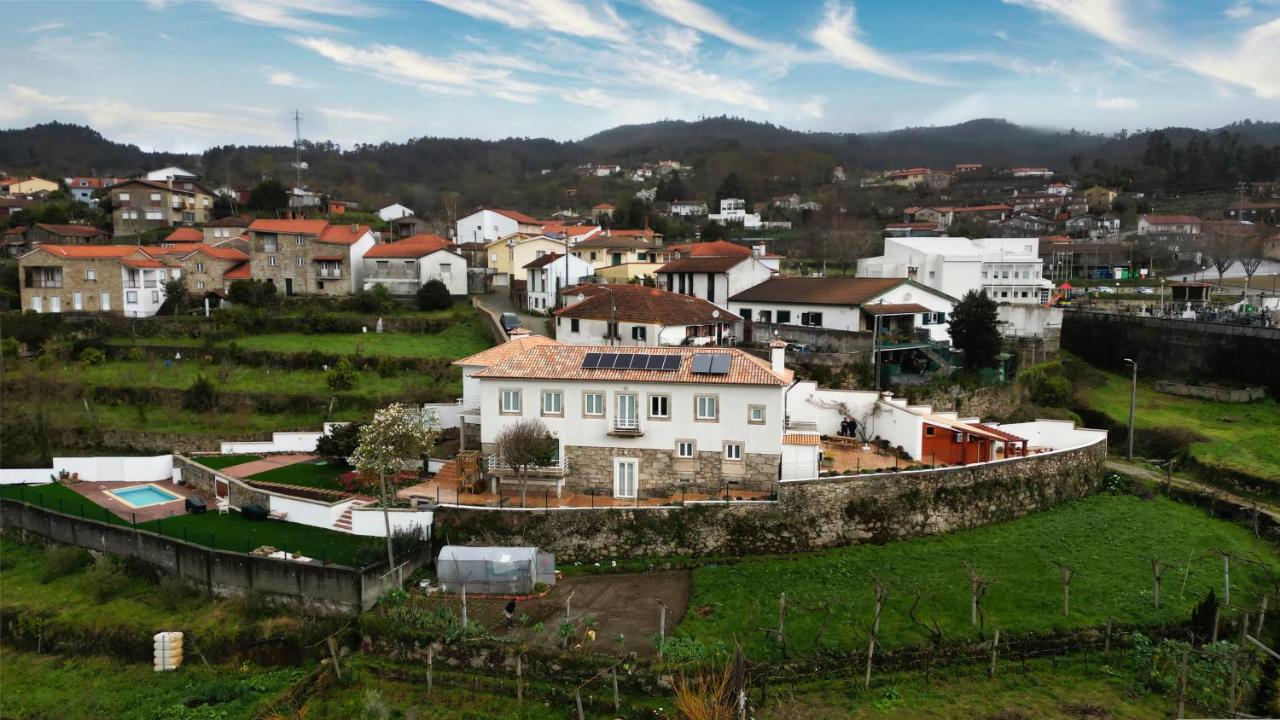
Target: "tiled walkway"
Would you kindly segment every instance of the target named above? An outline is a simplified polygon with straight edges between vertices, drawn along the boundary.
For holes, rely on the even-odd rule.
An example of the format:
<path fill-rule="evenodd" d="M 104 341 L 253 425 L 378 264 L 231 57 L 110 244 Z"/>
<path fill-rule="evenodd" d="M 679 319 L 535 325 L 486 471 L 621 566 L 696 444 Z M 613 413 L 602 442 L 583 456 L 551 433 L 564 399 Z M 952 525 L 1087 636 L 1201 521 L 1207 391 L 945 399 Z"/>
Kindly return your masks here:
<path fill-rule="evenodd" d="M 68 488 L 85 497 L 87 501 L 104 508 L 123 519 L 140 523 L 185 514 L 185 497 L 200 497 L 204 499 L 208 508 L 213 512 L 216 506 L 213 498 L 189 487 L 179 486 L 169 482 L 159 482 L 155 483 L 86 481 L 67 485 Z M 138 508 L 133 508 L 108 494 L 108 491 L 118 490 L 148 484 L 152 484 L 181 497 L 177 500 Z M 77 514 L 78 510 L 69 507 L 64 510 L 70 514 Z"/>
<path fill-rule="evenodd" d="M 297 453 L 299 454 L 280 454 L 270 455 L 258 460 L 224 468 L 220 472 L 238 478 L 244 478 L 284 466 L 316 460 L 319 456 L 312 454 Z"/>
<path fill-rule="evenodd" d="M 422 483 L 400 489 L 396 494 L 400 499 L 418 498 L 440 503 L 497 507 L 521 507 L 518 485 L 504 484 L 500 495 L 487 492 L 473 492 L 443 472 L 437 477 Z M 676 493 L 667 497 L 632 499 L 614 498 L 604 490 L 596 496 L 566 490 L 558 499 L 554 490 L 531 484 L 526 492 L 525 507 L 625 507 L 670 505 L 675 502 L 720 499 L 704 493 Z M 731 500 L 768 500 L 769 492 L 743 490 L 734 488 L 730 490 Z"/>

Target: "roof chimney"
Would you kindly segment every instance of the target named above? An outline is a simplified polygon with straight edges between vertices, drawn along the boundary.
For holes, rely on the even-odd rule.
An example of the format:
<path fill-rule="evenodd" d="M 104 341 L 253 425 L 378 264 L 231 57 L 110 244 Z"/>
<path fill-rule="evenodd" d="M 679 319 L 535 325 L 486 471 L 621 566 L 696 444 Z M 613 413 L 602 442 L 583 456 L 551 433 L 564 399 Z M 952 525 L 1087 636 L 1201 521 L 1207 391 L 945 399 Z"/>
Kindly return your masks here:
<path fill-rule="evenodd" d="M 770 350 L 771 368 L 774 373 L 780 374 L 785 372 L 785 350 L 788 344 L 787 342 L 776 338 L 769 344 Z"/>

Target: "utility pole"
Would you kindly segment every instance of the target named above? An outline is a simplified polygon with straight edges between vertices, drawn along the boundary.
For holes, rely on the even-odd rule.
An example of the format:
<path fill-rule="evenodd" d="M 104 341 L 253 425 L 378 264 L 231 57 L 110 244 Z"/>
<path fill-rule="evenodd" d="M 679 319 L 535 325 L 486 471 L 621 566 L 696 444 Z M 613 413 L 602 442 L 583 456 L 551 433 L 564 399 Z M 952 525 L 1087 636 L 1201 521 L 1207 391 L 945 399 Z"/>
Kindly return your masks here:
<path fill-rule="evenodd" d="M 1134 436 L 1136 401 L 1136 388 L 1138 368 L 1138 364 L 1133 359 L 1125 358 L 1124 362 L 1132 365 L 1132 371 L 1131 394 L 1128 427 L 1127 450 L 1126 459 L 1133 460 Z"/>

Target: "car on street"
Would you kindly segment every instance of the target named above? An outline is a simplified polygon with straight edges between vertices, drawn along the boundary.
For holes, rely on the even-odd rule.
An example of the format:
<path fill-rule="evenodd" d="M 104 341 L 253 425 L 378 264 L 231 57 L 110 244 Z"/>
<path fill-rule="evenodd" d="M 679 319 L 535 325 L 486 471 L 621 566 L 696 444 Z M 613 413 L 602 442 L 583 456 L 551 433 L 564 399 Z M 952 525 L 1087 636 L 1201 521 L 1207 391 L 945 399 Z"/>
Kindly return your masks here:
<path fill-rule="evenodd" d="M 505 331 L 509 333 L 516 328 L 521 327 L 521 322 L 518 316 L 512 312 L 503 312 L 500 317 L 500 323 Z"/>

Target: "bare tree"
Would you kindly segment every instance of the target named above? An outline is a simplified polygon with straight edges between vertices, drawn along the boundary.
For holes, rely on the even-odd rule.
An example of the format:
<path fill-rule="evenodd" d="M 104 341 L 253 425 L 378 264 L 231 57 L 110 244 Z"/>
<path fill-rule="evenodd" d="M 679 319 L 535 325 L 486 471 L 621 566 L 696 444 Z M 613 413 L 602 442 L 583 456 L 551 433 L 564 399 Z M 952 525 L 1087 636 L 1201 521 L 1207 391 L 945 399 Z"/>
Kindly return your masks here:
<path fill-rule="evenodd" d="M 1271 228 L 1265 225 L 1255 226 L 1255 232 L 1245 239 L 1241 247 L 1238 259 L 1246 276 L 1245 291 L 1248 291 L 1253 276 L 1261 265 L 1265 258 L 1266 241 L 1270 234 Z"/>
<path fill-rule="evenodd" d="M 1213 230 L 1208 233 L 1204 245 L 1204 253 L 1207 259 L 1215 268 L 1221 281 L 1226 271 L 1239 257 L 1239 240 L 1229 233 L 1222 230 Z"/>
<path fill-rule="evenodd" d="M 509 467 L 519 482 L 520 502 L 524 506 L 527 494 L 528 474 L 530 468 L 547 461 L 554 450 L 555 440 L 542 420 L 530 418 L 518 421 L 505 427 L 495 439 L 495 449 L 503 463 Z"/>
<path fill-rule="evenodd" d="M 978 627 L 980 623 L 985 626 L 985 614 L 982 609 L 981 601 L 994 579 L 981 574 L 973 567 L 966 563 L 966 568 L 969 576 L 970 594 L 971 624 Z"/>

